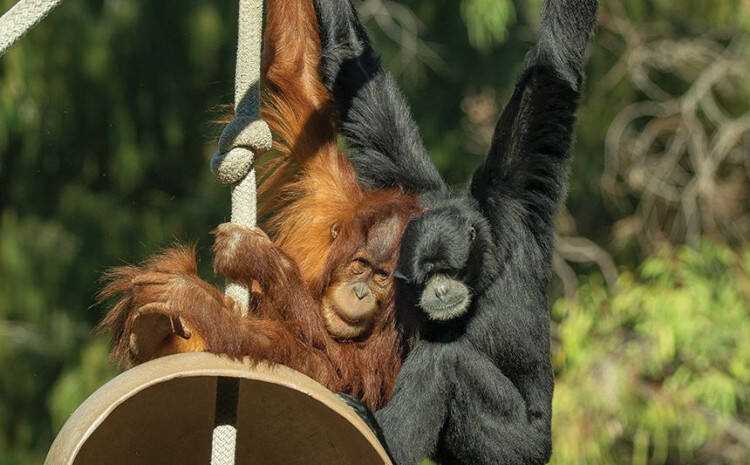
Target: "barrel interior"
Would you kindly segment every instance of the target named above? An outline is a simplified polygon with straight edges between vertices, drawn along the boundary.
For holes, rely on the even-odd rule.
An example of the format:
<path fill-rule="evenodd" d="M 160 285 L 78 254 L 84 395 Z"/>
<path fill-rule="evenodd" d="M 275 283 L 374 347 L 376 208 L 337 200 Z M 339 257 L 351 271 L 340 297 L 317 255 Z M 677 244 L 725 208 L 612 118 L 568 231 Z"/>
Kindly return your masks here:
<path fill-rule="evenodd" d="M 211 445 L 216 397 L 217 376 L 196 376 L 169 380 L 142 390 L 115 408 L 86 440 L 77 454 L 74 463 L 78 465 L 131 465 L 138 464 L 161 465 L 205 465 L 210 463 Z M 239 395 L 237 423 L 237 465 L 350 465 L 383 465 L 382 461 L 375 449 L 353 424 L 322 402 L 302 392 L 283 385 L 250 379 L 239 379 Z"/>

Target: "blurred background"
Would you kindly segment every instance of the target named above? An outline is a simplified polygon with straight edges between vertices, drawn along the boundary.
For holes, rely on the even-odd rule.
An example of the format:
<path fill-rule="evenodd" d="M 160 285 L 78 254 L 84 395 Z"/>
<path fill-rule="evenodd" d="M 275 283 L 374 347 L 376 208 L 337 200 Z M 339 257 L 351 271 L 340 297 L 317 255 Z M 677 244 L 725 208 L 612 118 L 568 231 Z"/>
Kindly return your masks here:
<path fill-rule="evenodd" d="M 579 119 L 569 199 L 560 217 L 553 295 L 555 394 L 553 465 L 750 464 L 750 122 L 750 0 L 608 0 L 603 3 Z M 100 276 L 107 267 L 140 260 L 176 240 L 195 241 L 208 264 L 209 230 L 228 218 L 228 190 L 214 182 L 207 164 L 219 131 L 217 107 L 232 100 L 237 1 L 68 0 L 0 61 L 0 464 L 40 464 L 57 430 L 80 402 L 118 371 L 107 361 L 108 340 L 91 332 L 105 310 L 93 304 Z M 407 94 L 434 160 L 453 184 L 465 181 L 486 152 L 497 115 L 510 93 L 536 29 L 540 0 L 359 0 L 360 13 Z M 9 8 L 15 0 L 0 0 L 0 11 Z"/>

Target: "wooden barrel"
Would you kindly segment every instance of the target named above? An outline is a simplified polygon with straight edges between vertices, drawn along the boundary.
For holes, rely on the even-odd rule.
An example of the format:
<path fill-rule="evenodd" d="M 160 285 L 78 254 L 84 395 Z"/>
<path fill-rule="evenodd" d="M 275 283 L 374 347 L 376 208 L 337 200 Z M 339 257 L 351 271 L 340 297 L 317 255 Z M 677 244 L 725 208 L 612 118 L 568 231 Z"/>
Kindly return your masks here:
<path fill-rule="evenodd" d="M 54 441 L 44 465 L 168 465 L 206 465 L 210 463 L 218 379 L 238 380 L 236 465 L 392 465 L 374 434 L 355 412 L 334 394 L 310 378 L 285 367 L 254 366 L 205 353 L 185 353 L 161 358 L 138 366 L 123 373 L 96 391 L 69 418 Z"/>

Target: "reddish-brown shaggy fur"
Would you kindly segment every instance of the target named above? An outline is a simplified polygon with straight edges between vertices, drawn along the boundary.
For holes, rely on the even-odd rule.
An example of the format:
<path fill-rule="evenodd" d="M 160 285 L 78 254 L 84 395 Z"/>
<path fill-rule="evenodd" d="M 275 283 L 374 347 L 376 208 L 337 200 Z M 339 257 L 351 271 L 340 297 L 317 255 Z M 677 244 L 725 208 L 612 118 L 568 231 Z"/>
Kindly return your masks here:
<path fill-rule="evenodd" d="M 401 343 L 395 324 L 393 293 L 383 303 L 370 331 L 357 340 L 340 341 L 329 335 L 319 305 L 337 270 L 350 263 L 374 226 L 396 216 L 399 220 L 395 237 L 399 238 L 407 221 L 418 211 L 415 199 L 397 190 L 363 191 L 348 161 L 337 147 L 335 120 L 329 96 L 319 79 L 320 44 L 315 13 L 311 0 L 268 0 L 264 47 L 264 117 L 275 134 L 275 154 L 259 166 L 261 213 L 273 242 L 260 231 L 226 224 L 216 229 L 214 271 L 253 288 L 255 296 L 249 317 L 241 317 L 235 302 L 197 276 L 195 251 L 185 248 L 170 249 L 137 267 L 119 267 L 110 272 L 100 298 L 120 297 L 100 325 L 114 333 L 113 357 L 130 365 L 171 353 L 201 350 L 287 365 L 312 377 L 330 389 L 360 397 L 372 409 L 380 408 L 389 397 L 401 362 Z"/>

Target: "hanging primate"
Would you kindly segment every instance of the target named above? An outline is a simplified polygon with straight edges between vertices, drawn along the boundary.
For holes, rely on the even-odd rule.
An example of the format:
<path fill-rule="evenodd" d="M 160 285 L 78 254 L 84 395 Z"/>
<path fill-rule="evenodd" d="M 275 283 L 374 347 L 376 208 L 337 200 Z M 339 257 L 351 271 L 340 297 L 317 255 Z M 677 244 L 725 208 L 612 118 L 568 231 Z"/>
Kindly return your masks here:
<path fill-rule="evenodd" d="M 138 266 L 112 269 L 100 298 L 119 297 L 101 325 L 114 336 L 113 356 L 126 363 L 139 363 L 159 356 L 185 351 L 207 351 L 286 365 L 304 373 L 333 390 L 362 398 L 369 408 L 380 408 L 391 394 L 402 358 L 402 344 L 395 324 L 394 277 L 400 240 L 407 221 L 418 213 L 416 197 L 396 188 L 363 191 L 349 161 L 337 146 L 336 122 L 330 96 L 320 79 L 320 37 L 312 0 L 268 0 L 264 39 L 263 73 L 264 77 L 263 116 L 274 133 L 276 156 L 259 165 L 261 210 L 272 241 L 262 230 L 224 223 L 215 230 L 214 269 L 219 274 L 254 290 L 249 316 L 243 318 L 236 303 L 197 275 L 195 251 L 185 248 L 170 249 Z"/>
<path fill-rule="evenodd" d="M 553 247 L 553 219 L 565 192 L 569 152 L 588 43 L 596 20 L 597 0 L 545 0 L 537 45 L 528 53 L 525 69 L 498 123 L 488 157 L 475 173 L 466 191 L 451 194 L 424 153 L 398 90 L 379 62 L 349 0 L 316 0 L 321 27 L 324 75 L 342 119 L 342 132 L 347 138 L 349 154 L 361 182 L 374 189 L 400 187 L 419 195 L 424 213 L 409 224 L 402 240 L 397 276 L 397 313 L 411 348 L 399 374 L 393 398 L 375 416 L 397 465 L 414 465 L 427 456 L 442 464 L 503 465 L 534 465 L 548 462 L 551 452 L 551 406 L 554 379 L 550 360 L 549 309 L 546 293 Z"/>

